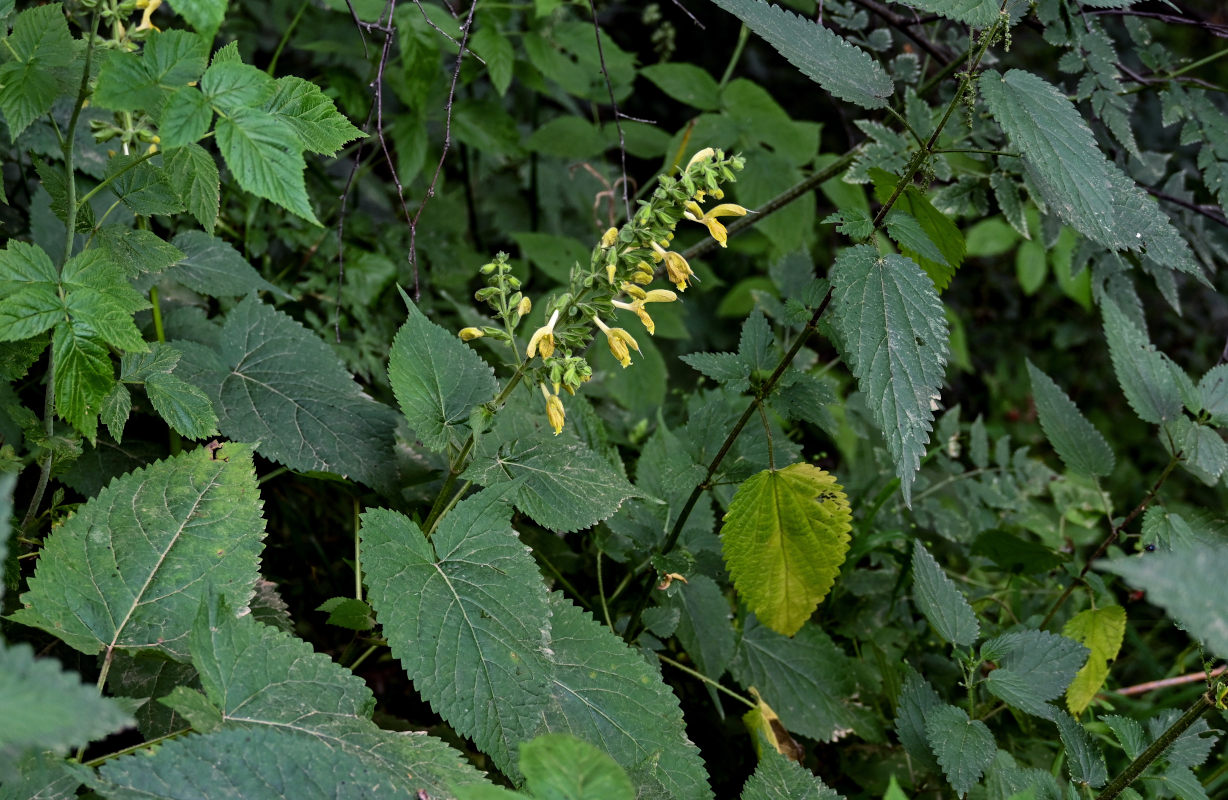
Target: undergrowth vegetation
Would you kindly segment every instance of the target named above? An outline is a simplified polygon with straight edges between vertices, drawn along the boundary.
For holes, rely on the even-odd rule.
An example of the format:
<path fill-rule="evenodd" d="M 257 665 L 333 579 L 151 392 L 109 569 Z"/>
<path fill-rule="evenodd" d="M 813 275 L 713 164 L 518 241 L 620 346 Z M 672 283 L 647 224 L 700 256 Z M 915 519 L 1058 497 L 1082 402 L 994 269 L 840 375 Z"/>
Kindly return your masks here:
<path fill-rule="evenodd" d="M 1228 763 L 1222 747 L 1228 651 L 1228 307 L 1223 300 L 1228 194 L 1227 24 L 1216 4 L 1056 0 L 808 0 L 645 3 L 471 0 L 82 0 L 0 3 L 0 146 L 3 150 L 0 278 L 0 798 L 337 798 L 621 800 L 636 798 L 971 798 L 993 800 L 1228 797 Z"/>

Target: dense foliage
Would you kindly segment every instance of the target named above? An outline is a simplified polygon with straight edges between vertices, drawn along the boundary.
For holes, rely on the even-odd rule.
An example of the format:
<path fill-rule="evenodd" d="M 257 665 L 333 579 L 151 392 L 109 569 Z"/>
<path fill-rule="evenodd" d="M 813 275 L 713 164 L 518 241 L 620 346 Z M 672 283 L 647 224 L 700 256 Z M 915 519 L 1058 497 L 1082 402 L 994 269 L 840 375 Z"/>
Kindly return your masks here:
<path fill-rule="evenodd" d="M 1228 347 L 1222 264 L 1228 256 L 1225 23 L 1167 3 L 989 0 L 713 0 L 712 4 L 351 0 L 167 0 L 0 1 L 4 249 L 0 251 L 0 798 L 571 798 L 1193 798 L 1228 797 L 1228 763 L 1221 746 L 1228 652 Z"/>

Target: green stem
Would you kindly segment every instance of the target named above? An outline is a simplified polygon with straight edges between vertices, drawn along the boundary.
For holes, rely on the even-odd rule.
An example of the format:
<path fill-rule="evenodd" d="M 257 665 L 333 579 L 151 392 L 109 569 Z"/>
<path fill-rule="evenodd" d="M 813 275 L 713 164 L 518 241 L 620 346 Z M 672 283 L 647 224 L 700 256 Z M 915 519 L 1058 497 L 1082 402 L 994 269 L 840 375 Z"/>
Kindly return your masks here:
<path fill-rule="evenodd" d="M 1228 49 L 1223 49 L 1196 61 L 1182 68 L 1170 73 L 1168 77 L 1173 78 L 1178 77 L 1184 74 L 1228 55 Z"/>
<path fill-rule="evenodd" d="M 1197 699 L 1193 705 L 1165 731 L 1097 796 L 1095 800 L 1113 800 L 1126 788 L 1206 711 L 1214 707 L 1213 691 L 1217 688 L 1213 685 Z"/>
<path fill-rule="evenodd" d="M 602 563 L 602 551 L 598 549 L 596 557 L 596 568 L 599 596 L 604 619 L 608 628 L 613 632 L 614 629 L 610 615 L 606 596 L 604 588 L 604 583 Z"/>
<path fill-rule="evenodd" d="M 739 701 L 752 709 L 758 709 L 757 704 L 743 696 L 731 690 L 707 676 L 665 655 L 658 653 L 657 657 L 663 662 L 699 680 L 730 697 Z"/>
<path fill-rule="evenodd" d="M 721 90 L 727 85 L 731 78 L 736 65 L 739 61 L 744 48 L 749 38 L 749 29 L 744 23 L 740 28 L 737 41 L 718 86 Z"/>
<path fill-rule="evenodd" d="M 955 153 L 988 155 L 1004 157 L 1020 158 L 1021 154 L 1013 152 L 987 149 L 965 148 L 937 148 L 931 151 L 933 154 L 946 153 Z"/>
<path fill-rule="evenodd" d="M 160 296 L 156 286 L 151 286 L 149 290 L 152 317 L 157 341 L 164 344 L 166 340 L 160 306 Z M 182 440 L 178 432 L 169 427 L 168 441 L 171 455 L 178 455 L 182 450 Z"/>
<path fill-rule="evenodd" d="M 305 0 L 300 6 L 295 15 L 289 23 L 272 56 L 265 73 L 273 77 L 280 56 L 288 42 L 290 37 L 308 6 L 310 0 Z"/>
<path fill-rule="evenodd" d="M 426 531 L 426 537 L 429 538 L 438 526 L 443 517 L 455 507 L 473 485 L 472 481 L 466 481 L 453 495 L 444 507 L 440 511 Z"/>
<path fill-rule="evenodd" d="M 378 649 L 382 645 L 371 645 L 351 664 L 349 668 L 352 672 L 358 668 L 362 663 Z"/>
<path fill-rule="evenodd" d="M 755 406 L 758 410 L 764 428 L 768 453 L 769 470 L 775 471 L 774 453 L 772 435 L 764 404 L 757 396 Z"/>
<path fill-rule="evenodd" d="M 895 109 L 890 106 L 884 106 L 884 111 L 897 120 L 919 145 L 924 146 L 926 142 L 911 125 L 904 116 Z"/>

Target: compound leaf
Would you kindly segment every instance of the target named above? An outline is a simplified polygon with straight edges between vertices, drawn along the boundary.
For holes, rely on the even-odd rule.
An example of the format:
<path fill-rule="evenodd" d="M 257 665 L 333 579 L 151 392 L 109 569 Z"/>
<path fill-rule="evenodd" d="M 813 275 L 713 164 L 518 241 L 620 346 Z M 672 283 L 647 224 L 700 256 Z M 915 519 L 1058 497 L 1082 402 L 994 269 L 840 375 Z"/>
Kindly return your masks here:
<path fill-rule="evenodd" d="M 237 607 L 246 605 L 258 576 L 257 564 L 264 528 L 250 445 L 229 443 L 217 450 L 199 449 L 152 464 L 113 481 L 47 538 L 35 574 L 13 619 L 46 630 L 86 654 L 109 648 L 157 648 L 182 659 L 187 655 L 187 638 L 202 598 L 211 589 Z"/>
<path fill-rule="evenodd" d="M 834 327 L 873 418 L 883 431 L 894 460 L 906 503 L 911 503 L 911 486 L 927 441 L 948 353 L 948 331 L 944 310 L 932 282 L 912 260 L 895 254 L 880 258 L 873 247 L 862 245 L 843 251 L 832 269 Z"/>
<path fill-rule="evenodd" d="M 832 587 L 848 549 L 852 515 L 846 495 L 831 474 L 806 463 L 797 463 L 779 470 L 765 470 L 743 482 L 732 499 L 721 534 L 724 557 L 736 590 L 762 623 L 789 637 L 799 630 Z"/>
<path fill-rule="evenodd" d="M 989 691 L 1012 706 L 1044 718 L 1052 718 L 1056 710 L 1046 702 L 1060 695 L 1067 688 L 1087 659 L 1089 650 L 1076 641 L 1040 630 L 1027 630 L 1005 634 L 983 643 L 981 648 L 982 658 L 998 661 L 998 668 L 991 672 L 985 682 Z"/>
<path fill-rule="evenodd" d="M 98 415 L 102 410 L 104 402 L 115 382 L 114 371 L 109 351 L 94 335 L 94 330 L 83 323 L 63 321 L 56 325 L 52 339 L 52 355 L 55 363 L 54 378 L 56 412 L 93 442 L 97 433 Z"/>
<path fill-rule="evenodd" d="M 964 596 L 925 547 L 921 540 L 917 539 L 913 550 L 912 565 L 916 604 L 944 640 L 953 644 L 968 646 L 974 643 L 979 635 L 979 623 L 973 610 Z"/>
<path fill-rule="evenodd" d="M 164 165 L 181 200 L 186 208 L 207 232 L 212 232 L 218 216 L 220 200 L 220 174 L 213 156 L 200 145 L 193 143 L 167 151 L 164 155 Z"/>
<path fill-rule="evenodd" d="M 1088 648 L 1090 652 L 1087 662 L 1076 674 L 1066 692 L 1067 706 L 1072 714 L 1081 714 L 1089 705 L 1104 684 L 1109 672 L 1109 662 L 1116 658 L 1122 644 L 1127 619 L 1125 609 L 1120 606 L 1115 605 L 1094 609 L 1087 609 L 1077 614 L 1067 622 L 1062 631 L 1063 636 L 1078 642 Z"/>
<path fill-rule="evenodd" d="M 293 127 L 281 119 L 258 109 L 242 108 L 227 116 L 219 118 L 215 126 L 215 133 L 220 153 L 240 186 L 252 194 L 270 200 L 316 226 L 320 225 L 311 207 L 304 181 L 305 162 L 301 153 L 301 144 Z"/>
<path fill-rule="evenodd" d="M 515 775 L 515 745 L 539 732 L 548 704 L 550 617 L 546 588 L 531 555 L 510 526 L 511 508 L 500 492 L 487 490 L 467 499 L 446 516 L 430 540 L 402 514 L 382 509 L 368 510 L 362 517 L 365 575 L 369 596 L 392 650 L 421 693 L 458 732 L 469 737 L 505 771 Z"/>
<path fill-rule="evenodd" d="M 1115 462 L 1113 452 L 1103 437 L 1082 414 L 1078 408 L 1055 382 L 1029 360 L 1027 364 L 1035 403 L 1042 428 L 1053 447 L 1069 469 L 1091 476 L 1103 476 L 1111 473 Z"/>
<path fill-rule="evenodd" d="M 948 704 L 929 711 L 926 721 L 926 737 L 944 773 L 957 795 L 963 796 L 979 781 L 985 770 L 993 760 L 996 750 L 994 738 L 988 727 L 979 720 L 971 720 L 963 709 Z"/>
<path fill-rule="evenodd" d="M 869 54 L 834 33 L 830 29 L 763 0 L 712 0 L 716 5 L 733 14 L 774 48 L 805 75 L 836 97 L 869 109 L 883 107 L 894 90 L 893 82 Z"/>
<path fill-rule="evenodd" d="M 293 128 L 304 146 L 310 151 L 332 156 L 347 143 L 364 135 L 362 131 L 353 126 L 336 108 L 332 100 L 315 84 L 296 76 L 286 76 L 276 80 L 274 93 L 264 105 L 264 110 Z"/>

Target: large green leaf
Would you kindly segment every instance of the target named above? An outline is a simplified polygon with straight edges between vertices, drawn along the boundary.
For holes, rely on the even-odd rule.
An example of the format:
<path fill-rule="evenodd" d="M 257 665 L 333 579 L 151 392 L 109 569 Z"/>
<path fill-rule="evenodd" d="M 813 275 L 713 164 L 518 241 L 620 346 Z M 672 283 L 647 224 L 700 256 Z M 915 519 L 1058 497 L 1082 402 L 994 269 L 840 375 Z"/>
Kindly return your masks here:
<path fill-rule="evenodd" d="M 625 769 L 636 787 L 637 797 L 646 800 L 700 800 L 713 797 L 698 750 L 687 738 L 677 698 L 639 653 L 626 646 L 618 636 L 556 592 L 550 595 L 553 704 L 546 717 L 550 731 L 569 733 L 600 748 Z"/>
<path fill-rule="evenodd" d="M 741 795 L 742 800 L 839 800 L 840 796 L 806 768 L 778 753 L 774 748 L 764 747 L 758 766 L 743 788 Z"/>
<path fill-rule="evenodd" d="M 212 39 L 224 18 L 228 0 L 173 0 L 170 4 L 173 9 L 198 31 Z"/>
<path fill-rule="evenodd" d="M 981 647 L 982 658 L 998 662 L 998 668 L 991 671 L 985 683 L 991 693 L 1013 706 L 1041 717 L 1052 718 L 1057 709 L 1046 702 L 1063 693 L 1087 660 L 1089 650 L 1076 641 L 1040 630 L 1025 630 L 1005 634 L 983 643 Z"/>
<path fill-rule="evenodd" d="M 282 119 L 257 109 L 242 108 L 227 116 L 219 118 L 215 126 L 215 134 L 219 150 L 232 174 L 241 187 L 252 194 L 270 200 L 315 225 L 319 225 L 307 194 L 303 174 L 306 165 L 301 152 L 301 144 L 293 127 Z"/>
<path fill-rule="evenodd" d="M 979 720 L 971 720 L 963 709 L 949 705 L 943 705 L 930 711 L 926 719 L 926 735 L 932 749 L 944 773 L 957 795 L 963 796 L 979 781 L 985 770 L 993 760 L 995 752 L 994 737 L 985 723 Z"/>
<path fill-rule="evenodd" d="M 425 699 L 462 735 L 468 736 L 508 774 L 515 774 L 516 745 L 539 732 L 549 704 L 550 611 L 545 588 L 535 562 L 510 526 L 511 508 L 499 492 L 487 490 L 465 500 L 444 518 L 430 540 L 402 514 L 378 508 L 362 514 L 365 576 L 371 601 L 392 651 Z"/>
<path fill-rule="evenodd" d="M 1171 550 L 1151 553 L 1144 558 L 1125 557 L 1097 563 L 1098 568 L 1121 575 L 1131 586 L 1145 591 L 1149 602 L 1164 609 L 1172 619 L 1192 636 L 1203 641 L 1209 650 L 1222 658 L 1228 658 L 1228 615 L 1224 603 L 1224 576 L 1228 574 L 1228 546 L 1221 538 L 1217 541 L 1175 541 Z"/>
<path fill-rule="evenodd" d="M 743 483 L 731 501 L 721 534 L 724 557 L 736 590 L 763 624 L 789 637 L 799 630 L 832 587 L 848 550 L 852 516 L 847 497 L 833 475 L 806 463 L 796 463 L 779 470 L 764 470 Z"/>
<path fill-rule="evenodd" d="M 199 79 L 206 68 L 209 44 L 204 37 L 181 30 L 171 30 L 164 32 L 153 32 L 146 41 L 141 56 L 118 50 L 111 50 L 99 73 L 98 87 L 91 98 L 92 102 L 102 107 L 120 111 L 157 110 L 166 93 L 173 92 Z"/>
<path fill-rule="evenodd" d="M 834 325 L 846 357 L 876 423 L 882 428 L 896 467 L 906 503 L 911 503 L 911 486 L 927 443 L 948 353 L 948 330 L 944 312 L 933 283 L 912 260 L 898 255 L 879 256 L 874 248 L 863 244 L 841 252 L 832 270 Z"/>
<path fill-rule="evenodd" d="M 521 765 L 526 781 L 526 788 L 535 797 L 544 800 L 633 800 L 636 796 L 634 787 L 624 771 L 609 756 L 590 744 L 570 735 L 554 733 L 543 735 L 521 745 Z"/>
<path fill-rule="evenodd" d="M 395 412 L 364 393 L 328 346 L 290 317 L 251 296 L 227 313 L 218 353 L 185 341 L 177 344 L 185 355 L 176 374 L 203 389 L 212 398 L 222 433 L 232 439 L 256 441 L 260 453 L 293 469 L 337 472 L 381 489 L 391 488 L 395 471 Z"/>
<path fill-rule="evenodd" d="M 730 668 L 735 679 L 744 687 L 756 686 L 764 699 L 779 715 L 782 723 L 789 731 L 821 741 L 832 741 L 853 727 L 856 719 L 844 701 L 854 690 L 850 660 L 829 637 L 815 626 L 806 624 L 793 638 L 783 636 L 760 624 L 753 615 L 747 619 Z"/>
<path fill-rule="evenodd" d="M 1179 386 L 1178 367 L 1165 355 L 1152 345 L 1145 331 L 1139 329 L 1122 311 L 1112 299 L 1104 297 L 1101 304 L 1104 322 L 1104 329 L 1117 379 L 1130 406 L 1142 420 L 1156 424 L 1174 420 L 1181 415 L 1183 403 Z"/>
<path fill-rule="evenodd" d="M 415 432 L 428 448 L 441 451 L 465 438 L 463 425 L 476 405 L 493 400 L 497 389 L 493 371 L 474 350 L 460 341 L 458 337 L 429 321 L 407 297 L 408 318 L 395 337 L 389 355 L 389 380 L 401 408 Z"/>
<path fill-rule="evenodd" d="M 0 718 L 5 722 L 0 728 L 0 775 L 7 779 L 18 760 L 28 753 L 47 750 L 63 753 L 69 749 L 106 736 L 132 724 L 130 716 L 112 699 L 99 696 L 96 688 L 83 683 L 80 676 L 65 671 L 55 659 L 35 659 L 32 647 L 23 643 L 7 646 L 0 640 Z"/>
<path fill-rule="evenodd" d="M 215 297 L 242 296 L 255 291 L 268 291 L 288 298 L 288 295 L 264 279 L 233 246 L 224 240 L 200 231 L 183 231 L 174 237 L 173 244 L 183 252 L 184 256 L 168 274 L 173 279 L 196 292 Z"/>
<path fill-rule="evenodd" d="M 712 0 L 715 4 L 738 17 L 748 27 L 771 45 L 804 74 L 836 97 L 869 109 L 884 107 L 894 90 L 893 82 L 869 54 L 832 32 L 829 28 L 762 0 Z"/>
<path fill-rule="evenodd" d="M 1076 674 L 1066 691 L 1067 705 L 1073 715 L 1081 714 L 1089 705 L 1104 684 L 1109 672 L 1109 662 L 1116 658 L 1122 644 L 1127 621 L 1125 609 L 1117 604 L 1094 609 L 1087 609 L 1073 616 L 1062 629 L 1063 636 L 1078 642 L 1088 648 L 1090 652 L 1087 662 Z"/>
<path fill-rule="evenodd" d="M 1109 475 L 1114 465 L 1114 454 L 1103 437 L 1082 414 L 1078 408 L 1055 382 L 1029 360 L 1027 364 L 1035 403 L 1041 425 L 1048 439 L 1063 461 L 1072 470 L 1091 476 Z"/>
<path fill-rule="evenodd" d="M 913 546 L 912 567 L 914 583 L 914 601 L 942 638 L 952 644 L 968 646 L 973 644 L 979 635 L 979 623 L 965 596 L 943 570 L 918 538 Z"/>
<path fill-rule="evenodd" d="M 286 76 L 276 80 L 274 93 L 264 105 L 264 110 L 286 123 L 294 130 L 305 147 L 310 151 L 332 156 L 347 143 L 365 135 L 337 111 L 332 99 L 326 96 L 317 85 L 296 76 Z"/>
<path fill-rule="evenodd" d="M 68 65 L 74 54 L 74 43 L 61 5 L 53 3 L 26 9 L 16 17 L 11 34 L 4 39 L 9 60 L 0 68 L 0 111 L 4 112 L 11 139 L 15 140 L 34 120 L 49 111 L 60 92 L 61 84 L 53 70 Z"/>
<path fill-rule="evenodd" d="M 46 630 L 84 653 L 94 653 L 106 648 L 158 648 L 181 658 L 187 654 L 186 640 L 203 595 L 212 589 L 238 608 L 247 604 L 258 576 L 257 565 L 264 529 L 250 446 L 230 443 L 215 451 L 202 448 L 141 468 L 111 483 L 47 538 L 37 568 L 14 620 Z"/>

